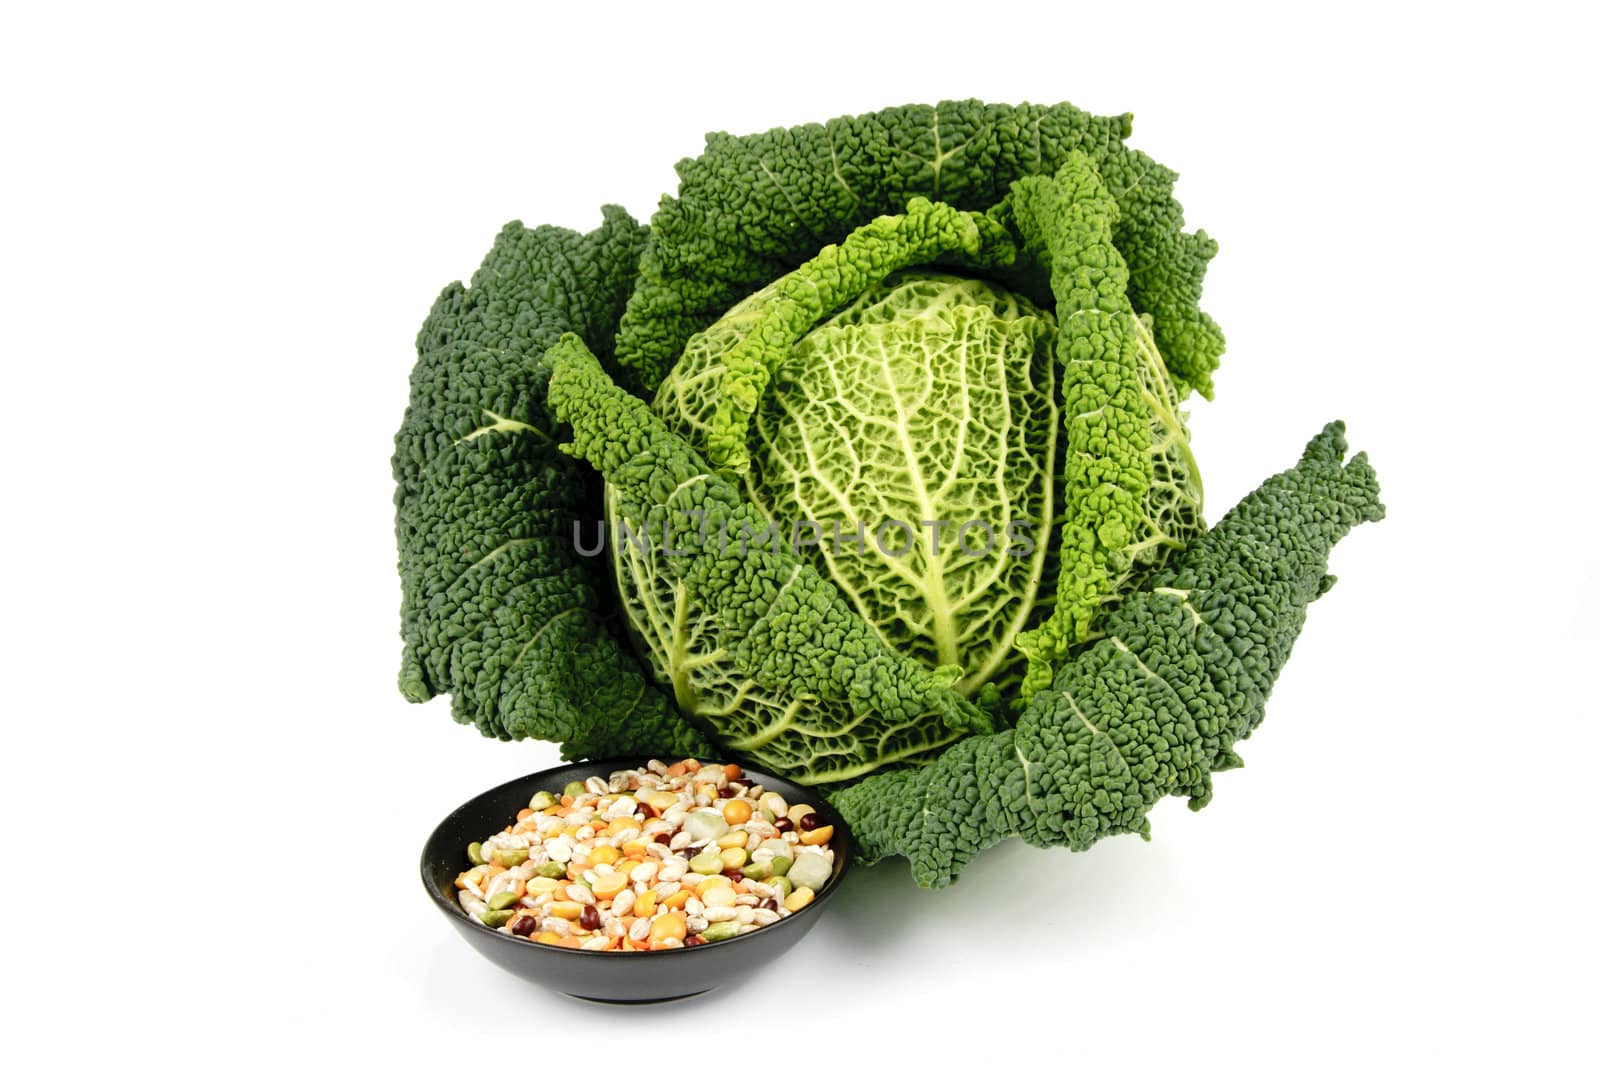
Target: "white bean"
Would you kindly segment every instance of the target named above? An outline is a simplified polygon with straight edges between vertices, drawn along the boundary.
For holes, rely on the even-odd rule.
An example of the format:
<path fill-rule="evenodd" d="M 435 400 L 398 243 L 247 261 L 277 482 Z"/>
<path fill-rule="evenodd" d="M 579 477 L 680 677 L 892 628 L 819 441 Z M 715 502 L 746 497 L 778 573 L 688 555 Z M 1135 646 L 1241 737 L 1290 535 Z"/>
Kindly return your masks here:
<path fill-rule="evenodd" d="M 637 810 L 637 802 L 632 796 L 622 796 L 606 809 L 604 816 L 608 821 L 619 818 L 632 816 Z"/>

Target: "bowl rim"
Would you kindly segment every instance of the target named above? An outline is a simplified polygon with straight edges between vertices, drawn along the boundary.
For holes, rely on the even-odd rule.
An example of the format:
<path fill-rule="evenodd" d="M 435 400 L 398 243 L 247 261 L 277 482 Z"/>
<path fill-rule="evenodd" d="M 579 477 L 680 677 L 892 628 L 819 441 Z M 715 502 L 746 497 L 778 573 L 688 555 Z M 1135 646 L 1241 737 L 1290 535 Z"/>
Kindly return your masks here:
<path fill-rule="evenodd" d="M 481 936 L 490 936 L 504 943 L 596 960 L 608 958 L 634 962 L 654 958 L 665 960 L 679 957 L 682 953 L 712 950 L 739 943 L 749 945 L 751 939 L 779 928 L 793 915 L 752 931 L 719 941 L 643 952 L 601 951 L 547 944 L 503 933 L 474 920 L 462 908 L 458 900 L 441 892 L 431 877 L 431 857 L 443 847 L 436 847 L 436 840 L 463 810 L 516 783 L 555 772 L 631 762 L 632 767 L 642 767 L 659 756 L 639 757 L 624 756 L 559 764 L 523 775 L 484 790 L 460 804 L 441 820 L 429 835 L 423 847 L 420 864 L 420 875 L 430 898 L 453 921 Z M 834 847 L 836 872 L 815 896 L 807 908 L 814 908 L 831 895 L 848 874 L 854 858 L 854 837 L 848 825 L 820 791 L 755 766 L 741 766 L 742 770 L 758 774 L 810 795 L 802 803 L 809 803 L 829 816 L 836 830 L 832 845 L 842 836 L 842 842 Z"/>

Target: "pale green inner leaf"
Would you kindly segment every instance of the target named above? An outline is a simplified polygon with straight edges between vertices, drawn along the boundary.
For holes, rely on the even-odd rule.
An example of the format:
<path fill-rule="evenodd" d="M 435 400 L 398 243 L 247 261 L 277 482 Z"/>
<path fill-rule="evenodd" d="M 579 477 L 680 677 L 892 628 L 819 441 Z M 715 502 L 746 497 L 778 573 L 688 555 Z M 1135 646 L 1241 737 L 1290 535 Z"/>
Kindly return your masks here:
<path fill-rule="evenodd" d="M 868 294 L 806 337 L 779 369 L 755 425 L 750 494 L 785 532 L 797 524 L 823 544 L 804 549 L 889 645 L 934 667 L 960 667 L 957 690 L 969 696 L 1014 661 L 1013 638 L 1028 624 L 1042 586 L 1054 498 L 1057 417 L 1052 317 L 983 281 L 920 274 L 901 284 Z"/>

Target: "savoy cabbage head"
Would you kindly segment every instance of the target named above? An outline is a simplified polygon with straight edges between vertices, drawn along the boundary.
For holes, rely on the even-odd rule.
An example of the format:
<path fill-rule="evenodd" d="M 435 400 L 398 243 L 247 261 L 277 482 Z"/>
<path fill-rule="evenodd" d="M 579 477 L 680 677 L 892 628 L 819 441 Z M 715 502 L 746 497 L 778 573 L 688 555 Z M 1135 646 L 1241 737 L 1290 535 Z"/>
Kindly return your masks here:
<path fill-rule="evenodd" d="M 1251 731 L 1311 601 L 1328 587 L 1327 552 L 1352 525 L 1383 514 L 1365 458 L 1345 463 L 1342 426 L 1327 426 L 1294 468 L 1268 481 L 1211 531 L 1181 403 L 1195 391 L 1209 398 L 1223 338 L 1197 304 L 1213 241 L 1184 229 L 1170 171 L 1124 146 L 1129 118 L 1096 118 L 1067 105 L 1014 107 L 969 101 L 903 108 L 746 137 L 713 134 L 645 230 L 614 207 L 593 234 L 508 226 L 470 287 L 447 287 L 424 327 L 395 459 L 405 647 L 401 689 L 414 701 L 448 691 L 457 717 L 494 736 L 560 739 L 568 756 L 729 754 L 804 782 L 830 783 L 868 858 L 904 853 L 925 885 L 946 883 L 977 850 L 1005 835 L 1081 849 L 1112 832 L 1144 832 L 1146 811 L 1164 795 L 1209 798 L 1211 773 L 1237 764 L 1232 745 Z"/>
<path fill-rule="evenodd" d="M 1052 313 L 985 280 L 938 272 L 916 271 L 888 275 L 815 326 L 783 356 L 749 431 L 752 459 L 742 474 L 746 495 L 761 511 L 767 531 L 797 542 L 807 560 L 830 578 L 884 642 L 931 668 L 957 667 L 954 689 L 969 698 L 991 681 L 1002 682 L 1019 657 L 1014 641 L 1035 615 L 1052 555 L 1037 539 L 1048 540 L 1053 522 L 1059 431 Z M 722 390 L 726 351 L 757 324 L 769 288 L 691 339 L 652 405 L 669 427 L 702 443 Z M 621 542 L 618 556 L 637 555 Z"/>

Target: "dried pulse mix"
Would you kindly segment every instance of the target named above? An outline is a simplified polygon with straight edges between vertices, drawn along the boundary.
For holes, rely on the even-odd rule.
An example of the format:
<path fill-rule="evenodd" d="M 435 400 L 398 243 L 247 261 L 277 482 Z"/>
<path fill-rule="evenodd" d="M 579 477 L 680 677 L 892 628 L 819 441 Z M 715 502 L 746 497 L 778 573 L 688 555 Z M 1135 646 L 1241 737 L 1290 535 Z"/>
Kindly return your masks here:
<path fill-rule="evenodd" d="M 746 778 L 737 765 L 705 765 L 690 759 L 669 765 L 654 760 L 643 768 L 569 783 L 559 798 L 545 791 L 535 795 L 506 830 L 467 848 L 473 866 L 455 878 L 461 905 L 473 918 L 505 933 L 563 947 L 620 951 L 680 948 L 722 940 L 766 926 L 808 905 L 831 876 L 835 856 L 829 846 L 834 831 L 809 804 L 794 804 Z"/>

